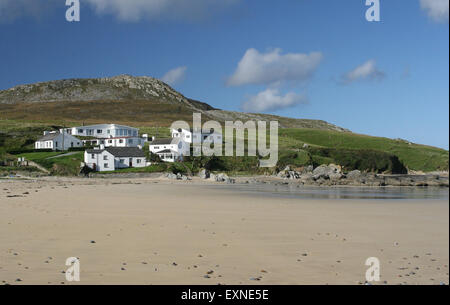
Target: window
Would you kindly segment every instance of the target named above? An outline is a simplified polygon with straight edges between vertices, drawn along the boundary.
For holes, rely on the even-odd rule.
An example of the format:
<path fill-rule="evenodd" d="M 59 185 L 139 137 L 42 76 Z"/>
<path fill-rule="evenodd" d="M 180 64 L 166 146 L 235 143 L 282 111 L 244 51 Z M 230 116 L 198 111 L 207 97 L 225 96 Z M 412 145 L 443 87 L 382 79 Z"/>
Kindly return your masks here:
<path fill-rule="evenodd" d="M 141 163 L 141 159 L 137 159 L 137 163 L 140 164 Z"/>
<path fill-rule="evenodd" d="M 119 163 L 120 161 L 120 164 L 124 164 L 125 162 L 125 160 L 124 159 L 120 159 Z"/>
<path fill-rule="evenodd" d="M 103 158 L 103 160 L 108 160 L 108 156 L 106 155 L 104 155 Z"/>
<path fill-rule="evenodd" d="M 138 136 L 138 132 L 135 130 L 133 133 L 134 136 Z"/>
<path fill-rule="evenodd" d="M 108 140 L 108 144 L 109 142 L 111 145 L 112 141 L 113 140 Z"/>
<path fill-rule="evenodd" d="M 159 146 L 154 146 L 155 151 L 156 150 L 160 148 Z"/>
<path fill-rule="evenodd" d="M 132 144 L 133 143 L 133 139 L 129 139 L 128 142 L 130 144 Z"/>
<path fill-rule="evenodd" d="M 78 132 L 79 133 L 83 133 L 85 131 L 83 129 L 79 129 Z"/>
<path fill-rule="evenodd" d="M 108 129 L 107 132 L 107 134 L 110 134 L 111 132 L 112 131 Z"/>
<path fill-rule="evenodd" d="M 91 158 L 94 159 L 95 159 L 95 154 L 91 154 Z"/>
<path fill-rule="evenodd" d="M 123 139 L 121 139 L 120 138 L 119 143 L 123 143 Z"/>
<path fill-rule="evenodd" d="M 101 134 L 102 132 L 101 128 L 100 130 L 99 128 L 97 131 L 97 134 Z"/>
<path fill-rule="evenodd" d="M 104 163 L 104 168 L 108 168 L 109 167 L 108 163 Z"/>

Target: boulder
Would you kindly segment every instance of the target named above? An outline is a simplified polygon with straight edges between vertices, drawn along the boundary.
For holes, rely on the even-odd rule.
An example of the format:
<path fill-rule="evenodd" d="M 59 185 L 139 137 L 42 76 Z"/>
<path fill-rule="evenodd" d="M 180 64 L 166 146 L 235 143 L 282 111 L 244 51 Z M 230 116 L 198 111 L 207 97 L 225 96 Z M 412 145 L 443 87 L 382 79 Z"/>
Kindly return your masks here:
<path fill-rule="evenodd" d="M 303 173 L 312 173 L 314 169 L 313 165 L 308 165 L 310 166 L 306 166 L 303 171 L 305 172 Z"/>
<path fill-rule="evenodd" d="M 210 178 L 210 172 L 208 170 L 204 169 L 203 170 L 198 173 L 200 174 L 198 174 L 201 179 L 206 179 Z"/>
<path fill-rule="evenodd" d="M 356 180 L 360 179 L 362 175 L 361 171 L 357 170 L 354 170 L 350 172 L 346 175 L 347 179 Z"/>
<path fill-rule="evenodd" d="M 330 175 L 332 179 L 340 179 L 342 176 L 341 171 L 341 167 L 337 165 L 333 164 L 329 164 L 331 165 L 322 165 L 313 170 L 313 177 L 316 181 L 317 180 L 321 178 L 326 179 L 330 179 Z"/>
<path fill-rule="evenodd" d="M 340 173 L 332 173 L 328 175 L 329 179 L 333 181 L 336 181 L 342 178 L 344 176 Z"/>
<path fill-rule="evenodd" d="M 170 179 L 175 179 L 173 180 L 177 179 L 177 175 L 172 173 L 168 173 L 167 172 L 166 177 Z"/>
<path fill-rule="evenodd" d="M 219 182 L 226 182 L 229 178 L 226 174 L 222 173 L 221 173 L 217 175 L 216 176 L 216 181 Z"/>

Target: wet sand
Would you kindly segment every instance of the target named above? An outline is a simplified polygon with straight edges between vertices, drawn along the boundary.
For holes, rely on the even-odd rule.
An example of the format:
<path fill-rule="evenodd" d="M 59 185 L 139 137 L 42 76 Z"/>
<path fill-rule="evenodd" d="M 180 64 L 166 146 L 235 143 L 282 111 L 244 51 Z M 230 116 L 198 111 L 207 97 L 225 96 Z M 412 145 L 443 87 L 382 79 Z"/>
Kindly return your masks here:
<path fill-rule="evenodd" d="M 364 283 L 366 270 L 365 262 L 368 257 L 377 257 L 381 263 L 381 284 L 449 284 L 449 203 L 445 200 L 331 200 L 323 199 L 317 200 L 256 195 L 228 187 L 207 187 L 199 182 L 175 182 L 160 180 L 51 179 L 32 181 L 14 181 L 0 180 L 0 284 L 77 284 L 65 280 L 65 262 L 68 257 L 79 257 L 81 267 L 81 284 L 357 284 Z"/>

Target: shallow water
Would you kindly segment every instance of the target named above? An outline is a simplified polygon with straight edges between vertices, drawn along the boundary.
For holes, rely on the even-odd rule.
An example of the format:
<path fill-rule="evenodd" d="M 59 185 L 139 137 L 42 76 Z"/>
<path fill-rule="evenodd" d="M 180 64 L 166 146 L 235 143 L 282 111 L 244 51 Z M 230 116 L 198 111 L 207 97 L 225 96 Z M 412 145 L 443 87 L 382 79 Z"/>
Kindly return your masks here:
<path fill-rule="evenodd" d="M 298 186 L 282 185 L 260 184 L 251 185 L 243 184 L 232 185 L 212 186 L 213 188 L 217 188 L 227 189 L 245 194 L 254 195 L 288 198 L 311 199 L 363 199 L 384 200 L 382 199 L 397 200 L 449 200 L 449 188 L 413 187 L 330 187 Z"/>

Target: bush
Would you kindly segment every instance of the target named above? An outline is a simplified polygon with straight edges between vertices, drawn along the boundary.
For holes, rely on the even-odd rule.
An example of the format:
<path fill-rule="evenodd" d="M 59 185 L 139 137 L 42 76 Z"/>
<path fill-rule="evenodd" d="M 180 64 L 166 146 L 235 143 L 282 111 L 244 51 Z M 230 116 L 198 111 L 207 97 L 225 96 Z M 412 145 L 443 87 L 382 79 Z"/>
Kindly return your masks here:
<path fill-rule="evenodd" d="M 8 153 L 12 155 L 16 155 L 28 153 L 43 152 L 53 152 L 53 150 L 51 149 L 23 149 L 21 150 L 15 150 L 7 151 Z"/>
<path fill-rule="evenodd" d="M 395 174 L 403 174 L 407 173 L 407 169 L 399 159 L 398 157 L 392 154 L 380 151 L 372 150 L 354 150 L 344 149 L 322 148 L 309 148 L 308 150 L 312 157 L 314 166 L 318 166 L 322 164 L 331 163 L 339 164 L 347 170 L 357 170 L 369 172 L 382 173 L 387 172 Z"/>
<path fill-rule="evenodd" d="M 72 147 L 68 149 L 68 152 L 75 152 L 84 151 L 88 149 L 92 149 L 95 147 L 93 146 L 85 146 L 81 147 Z"/>

